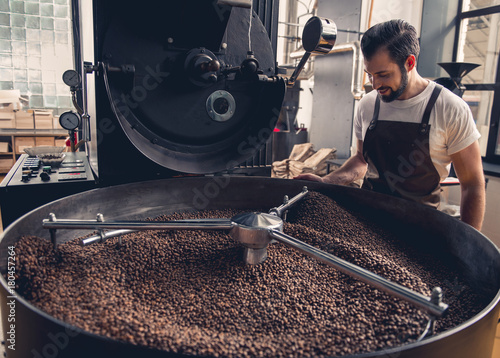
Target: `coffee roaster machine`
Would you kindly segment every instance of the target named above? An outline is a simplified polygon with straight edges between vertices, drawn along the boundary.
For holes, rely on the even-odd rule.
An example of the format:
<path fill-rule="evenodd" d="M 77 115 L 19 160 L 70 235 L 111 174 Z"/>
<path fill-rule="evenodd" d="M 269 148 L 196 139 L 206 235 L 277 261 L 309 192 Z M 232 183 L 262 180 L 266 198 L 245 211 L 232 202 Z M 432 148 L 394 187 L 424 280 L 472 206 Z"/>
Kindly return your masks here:
<path fill-rule="evenodd" d="M 269 29 L 276 35 L 277 17 L 277 1 L 187 1 L 160 5 L 154 1 L 147 1 L 139 9 L 133 2 L 99 1 L 94 3 L 94 62 L 85 62 L 81 71 L 83 107 L 82 136 L 87 143 L 90 165 L 96 173 L 101 187 L 120 183 L 188 174 L 216 174 L 239 171 L 245 174 L 271 163 L 269 140 L 279 115 L 286 87 L 285 79 L 278 77 L 273 47 L 275 43 L 269 36 Z M 85 97 L 95 98 L 95 112 L 93 113 Z M 94 75 L 95 89 L 91 88 L 85 78 Z M 250 9 L 259 9 L 259 15 Z"/>
<path fill-rule="evenodd" d="M 469 357 L 490 358 L 500 309 L 500 253 L 493 243 L 476 230 L 447 215 L 414 203 L 358 189 L 290 180 L 234 175 L 235 168 L 255 157 L 266 144 L 276 123 L 287 86 L 291 86 L 312 52 L 328 53 L 335 42 L 335 25 L 331 20 L 313 17 L 304 31 L 303 42 L 306 53 L 294 73 L 288 78 L 277 74 L 269 31 L 254 10 L 263 1 L 207 1 L 187 0 L 162 4 L 148 0 L 142 2 L 94 1 L 93 7 L 95 61 L 83 63 L 81 72 L 67 72 L 66 77 L 76 94 L 79 88 L 84 96 L 80 110 L 82 134 L 91 168 L 103 182 L 103 187 L 69 196 L 39 207 L 18 219 L 5 230 L 0 241 L 1 294 L 4 340 L 15 339 L 15 350 L 6 349 L 7 357 L 47 356 L 68 357 L 177 357 L 181 355 L 134 345 L 89 333 L 59 320 L 38 309 L 16 293 L 8 279 L 9 258 L 18 240 L 25 235 L 36 235 L 59 244 L 90 233 L 82 228 L 72 230 L 56 229 L 61 217 L 85 220 L 97 227 L 100 213 L 105 214 L 106 222 L 137 221 L 167 213 L 205 209 L 276 207 L 285 196 L 303 192 L 303 185 L 332 197 L 342 205 L 360 210 L 385 229 L 398 235 L 403 241 L 416 244 L 435 254 L 437 259 L 450 260 L 460 269 L 470 286 L 488 296 L 489 302 L 476 316 L 456 327 L 401 346 L 360 354 L 355 357 Z M 261 224 L 260 218 L 251 224 L 233 218 L 225 224 L 232 230 L 237 226 L 242 244 L 260 252 L 254 241 L 244 242 L 247 231 L 270 232 L 280 240 L 278 216 L 284 207 L 278 207 L 273 213 L 261 215 L 269 222 L 278 224 L 270 228 Z M 444 308 L 439 300 L 424 298 L 424 306 Z M 10 302 L 14 302 L 15 323 L 6 320 Z M 95 81 L 95 94 L 88 87 L 91 76 Z M 189 178 L 172 178 L 186 173 L 196 174 Z M 95 100 L 96 112 L 92 112 L 89 104 Z M 169 178 L 153 180 L 157 175 Z M 252 261 L 252 250 L 246 260 Z"/>

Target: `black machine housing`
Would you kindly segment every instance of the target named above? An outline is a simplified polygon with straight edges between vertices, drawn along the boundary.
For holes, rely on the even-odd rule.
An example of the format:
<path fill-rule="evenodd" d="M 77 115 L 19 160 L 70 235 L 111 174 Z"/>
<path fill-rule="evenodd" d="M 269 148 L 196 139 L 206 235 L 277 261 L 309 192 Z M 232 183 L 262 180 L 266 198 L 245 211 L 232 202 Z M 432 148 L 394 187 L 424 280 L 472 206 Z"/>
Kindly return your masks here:
<path fill-rule="evenodd" d="M 226 172 L 250 160 L 259 164 L 271 164 L 270 151 L 266 147 L 279 116 L 285 91 L 284 80 L 276 78 L 275 57 L 277 22 L 277 1 L 254 1 L 250 24 L 250 9 L 225 5 L 219 5 L 217 1 L 193 0 L 174 2 L 143 1 L 139 7 L 134 1 L 94 1 L 93 7 L 94 33 L 94 57 L 93 61 L 95 81 L 95 94 L 90 87 L 87 94 L 95 98 L 95 113 L 90 112 L 90 128 L 91 140 L 86 144 L 90 163 L 102 186 L 186 174 L 206 174 Z"/>

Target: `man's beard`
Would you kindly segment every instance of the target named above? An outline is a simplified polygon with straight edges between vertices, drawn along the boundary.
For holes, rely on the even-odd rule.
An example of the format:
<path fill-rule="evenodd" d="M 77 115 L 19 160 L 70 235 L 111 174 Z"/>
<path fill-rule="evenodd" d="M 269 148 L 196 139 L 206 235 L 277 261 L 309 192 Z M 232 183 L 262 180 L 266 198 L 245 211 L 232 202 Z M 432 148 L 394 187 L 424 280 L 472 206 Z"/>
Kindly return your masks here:
<path fill-rule="evenodd" d="M 387 103 L 395 100 L 400 97 L 405 90 L 408 84 L 408 75 L 406 70 L 403 65 L 403 68 L 400 69 L 402 74 L 401 79 L 401 83 L 399 87 L 396 91 L 392 91 L 392 88 L 389 95 L 379 95 L 382 101 Z"/>

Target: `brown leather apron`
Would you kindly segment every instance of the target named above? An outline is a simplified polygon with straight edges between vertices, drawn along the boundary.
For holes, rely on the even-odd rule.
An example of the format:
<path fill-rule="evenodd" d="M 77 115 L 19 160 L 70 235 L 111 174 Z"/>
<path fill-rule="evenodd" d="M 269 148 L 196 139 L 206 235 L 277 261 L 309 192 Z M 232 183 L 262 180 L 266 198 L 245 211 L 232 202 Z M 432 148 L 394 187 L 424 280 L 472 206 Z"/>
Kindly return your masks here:
<path fill-rule="evenodd" d="M 438 208 L 440 200 L 440 176 L 432 162 L 429 149 L 430 114 L 437 98 L 440 93 L 442 86 L 436 84 L 425 110 L 421 123 L 410 123 L 379 120 L 380 100 L 378 95 L 376 99 L 374 114 L 364 138 L 363 147 L 363 154 L 368 166 L 368 171 L 364 181 L 363 188 L 371 189 L 375 191 L 411 200 Z"/>

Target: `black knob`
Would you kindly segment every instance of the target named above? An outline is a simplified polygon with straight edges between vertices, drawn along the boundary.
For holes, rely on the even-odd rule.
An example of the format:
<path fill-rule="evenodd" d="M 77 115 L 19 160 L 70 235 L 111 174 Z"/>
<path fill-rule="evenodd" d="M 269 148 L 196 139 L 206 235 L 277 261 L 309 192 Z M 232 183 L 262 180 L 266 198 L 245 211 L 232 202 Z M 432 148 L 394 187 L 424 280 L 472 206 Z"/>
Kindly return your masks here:
<path fill-rule="evenodd" d="M 217 77 L 215 74 L 210 74 L 208 77 L 208 81 L 212 83 L 216 83 L 218 78 Z"/>
<path fill-rule="evenodd" d="M 40 177 L 43 182 L 44 181 L 48 181 L 50 180 L 50 176 L 49 173 L 48 173 L 44 171 L 40 174 Z"/>
<path fill-rule="evenodd" d="M 241 66 L 241 70 L 244 75 L 249 76 L 253 75 L 253 74 L 257 73 L 258 69 L 259 69 L 259 65 L 256 59 L 252 58 L 251 58 L 244 60 Z"/>

